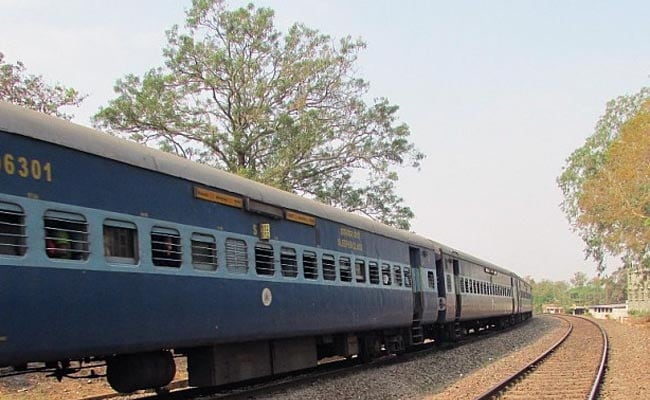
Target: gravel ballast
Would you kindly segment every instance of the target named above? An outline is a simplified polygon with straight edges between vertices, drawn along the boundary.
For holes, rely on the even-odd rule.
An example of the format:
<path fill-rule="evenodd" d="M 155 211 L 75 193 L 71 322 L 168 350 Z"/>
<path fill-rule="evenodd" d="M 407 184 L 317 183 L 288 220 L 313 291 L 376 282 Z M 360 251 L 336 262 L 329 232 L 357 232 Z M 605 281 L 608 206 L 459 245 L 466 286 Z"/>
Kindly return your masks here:
<path fill-rule="evenodd" d="M 539 339 L 552 336 L 557 339 L 566 326 L 560 320 L 546 317 L 537 317 L 512 330 L 449 350 L 436 351 L 406 362 L 354 372 L 342 377 L 324 379 L 298 388 L 256 397 L 256 399 L 349 399 L 410 399 L 421 398 L 449 389 L 453 391 L 440 398 L 465 398 L 460 394 L 469 392 L 465 384 L 458 386 L 458 382 L 472 372 L 483 369 L 498 360 L 508 356 L 518 360 L 522 357 L 521 350 L 535 344 L 539 345 Z M 479 388 L 477 394 L 488 385 L 484 379 L 478 379 L 472 384 Z M 552 344 L 549 338 L 547 348 Z"/>

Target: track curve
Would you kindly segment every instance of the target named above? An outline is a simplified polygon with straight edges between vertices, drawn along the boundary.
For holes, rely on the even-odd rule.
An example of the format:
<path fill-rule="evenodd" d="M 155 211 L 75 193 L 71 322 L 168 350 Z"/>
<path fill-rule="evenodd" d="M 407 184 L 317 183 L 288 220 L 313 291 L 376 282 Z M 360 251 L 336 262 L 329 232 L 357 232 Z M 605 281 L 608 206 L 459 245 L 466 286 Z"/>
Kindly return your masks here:
<path fill-rule="evenodd" d="M 520 370 L 507 378 L 479 396 L 475 400 L 502 399 L 528 399 L 532 396 L 539 399 L 596 399 L 606 365 L 608 348 L 608 340 L 605 331 L 596 323 L 588 319 L 572 316 L 554 316 L 568 322 L 569 326 L 564 336 L 540 356 Z"/>

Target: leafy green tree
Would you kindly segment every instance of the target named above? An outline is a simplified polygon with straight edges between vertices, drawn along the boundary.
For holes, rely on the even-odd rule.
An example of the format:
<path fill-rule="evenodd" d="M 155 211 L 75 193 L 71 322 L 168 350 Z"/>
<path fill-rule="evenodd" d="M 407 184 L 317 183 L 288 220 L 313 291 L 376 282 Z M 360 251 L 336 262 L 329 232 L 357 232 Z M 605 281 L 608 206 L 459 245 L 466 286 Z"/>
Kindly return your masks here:
<path fill-rule="evenodd" d="M 23 63 L 18 60 L 15 65 L 4 62 L 4 54 L 0 52 L 0 100 L 66 119 L 71 119 L 74 115 L 65 113 L 61 109 L 65 107 L 73 106 L 77 107 L 85 99 L 86 95 L 80 95 L 77 90 L 63 86 L 57 83 L 53 86 L 46 84 L 41 76 L 31 75 L 26 75 L 26 69 Z"/>
<path fill-rule="evenodd" d="M 624 124 L 618 137 L 612 141 L 605 153 L 605 160 L 598 172 L 584 182 L 583 191 L 578 203 L 580 214 L 577 221 L 578 225 L 587 227 L 602 237 L 602 243 L 609 253 L 624 255 L 636 264 L 642 263 L 650 251 L 650 101 L 646 101 L 638 112 Z"/>
<path fill-rule="evenodd" d="M 646 87 L 635 94 L 616 98 L 608 103 L 605 114 L 599 119 L 594 133 L 588 138 L 583 146 L 575 150 L 567 160 L 562 173 L 556 180 L 564 195 L 562 208 L 574 229 L 580 234 L 586 245 L 585 251 L 587 256 L 598 262 L 598 270 L 600 274 L 604 271 L 607 254 L 619 254 L 630 255 L 630 248 L 613 245 L 616 241 L 611 234 L 611 221 L 601 221 L 597 219 L 585 219 L 585 190 L 594 179 L 598 179 L 608 167 L 607 162 L 614 154 L 609 152 L 612 144 L 619 139 L 623 126 L 631 119 L 640 112 L 643 103 L 650 98 L 650 88 Z M 647 188 L 648 180 L 646 176 L 646 186 L 641 186 Z"/>
<path fill-rule="evenodd" d="M 562 306 L 567 311 L 573 303 L 569 293 L 570 285 L 563 281 L 552 281 L 544 279 L 538 282 L 537 282 L 532 279 L 527 280 L 531 285 L 533 296 L 533 307 L 536 312 L 542 312 L 542 306 L 545 304 L 556 304 Z"/>
<path fill-rule="evenodd" d="M 187 14 L 184 33 L 176 25 L 167 32 L 168 46 L 164 49 L 165 65 L 148 71 L 144 76 L 128 75 L 116 82 L 115 90 L 118 96 L 94 116 L 94 124 L 142 143 L 156 143 L 164 150 L 289 191 L 311 197 L 331 205 L 362 213 L 381 221 L 402 228 L 408 228 L 413 213 L 395 193 L 396 167 L 406 164 L 417 168 L 424 155 L 409 142 L 409 127 L 398 121 L 398 107 L 382 97 L 367 104 L 369 83 L 355 75 L 354 65 L 365 44 L 362 40 L 345 37 L 337 41 L 324 34 L 297 23 L 283 33 L 274 28 L 274 12 L 267 8 L 256 8 L 253 4 L 231 11 L 226 9 L 224 0 L 194 0 Z"/>

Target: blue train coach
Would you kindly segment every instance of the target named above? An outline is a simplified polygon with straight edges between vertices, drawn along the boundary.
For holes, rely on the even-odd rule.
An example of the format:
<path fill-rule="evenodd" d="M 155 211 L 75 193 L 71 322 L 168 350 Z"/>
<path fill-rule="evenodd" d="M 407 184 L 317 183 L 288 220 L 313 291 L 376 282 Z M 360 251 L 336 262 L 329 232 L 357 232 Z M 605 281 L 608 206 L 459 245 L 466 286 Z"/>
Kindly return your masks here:
<path fill-rule="evenodd" d="M 359 355 L 368 358 L 386 352 L 397 352 L 428 339 L 441 340 L 480 326 L 511 324 L 530 316 L 530 290 L 515 274 L 418 236 L 208 167 L 38 113 L 0 102 L 0 365 L 29 369 L 36 361 L 66 372 L 75 360 L 106 360 L 108 382 L 120 393 L 167 385 L 175 374 L 174 354 L 187 356 L 190 386 L 209 386 L 312 367 L 323 357 Z M 480 304 L 495 303 L 499 305 L 488 310 Z M 463 316 L 463 304 L 472 305 Z"/>

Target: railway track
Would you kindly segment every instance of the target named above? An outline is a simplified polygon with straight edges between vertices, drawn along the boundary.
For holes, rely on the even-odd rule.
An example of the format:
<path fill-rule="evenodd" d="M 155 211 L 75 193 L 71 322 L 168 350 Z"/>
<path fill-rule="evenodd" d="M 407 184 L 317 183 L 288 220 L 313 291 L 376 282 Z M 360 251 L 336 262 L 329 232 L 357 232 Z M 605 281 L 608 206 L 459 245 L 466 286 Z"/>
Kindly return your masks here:
<path fill-rule="evenodd" d="M 542 355 L 517 372 L 508 377 L 475 399 L 476 400 L 503 399 L 586 399 L 591 400 L 596 398 L 604 372 L 607 360 L 608 340 L 605 331 L 593 321 L 581 317 L 555 316 L 567 321 L 569 326 L 565 335 Z"/>

